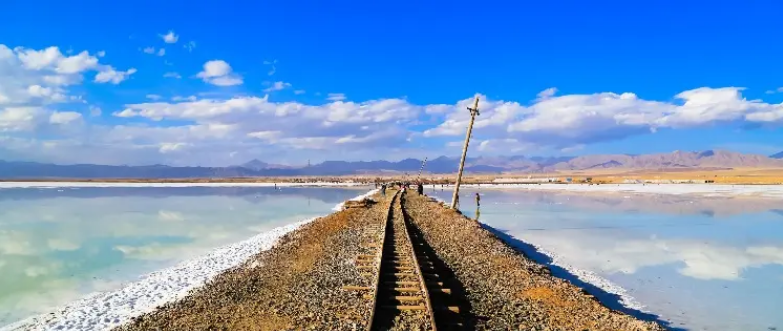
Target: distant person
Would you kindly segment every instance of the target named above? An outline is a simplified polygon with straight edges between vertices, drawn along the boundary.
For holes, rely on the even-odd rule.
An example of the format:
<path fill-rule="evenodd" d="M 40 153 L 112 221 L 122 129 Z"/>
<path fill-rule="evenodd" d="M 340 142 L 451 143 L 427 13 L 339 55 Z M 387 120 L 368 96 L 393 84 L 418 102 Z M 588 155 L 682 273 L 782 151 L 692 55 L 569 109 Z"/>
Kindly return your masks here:
<path fill-rule="evenodd" d="M 480 207 L 480 195 L 477 191 L 477 193 L 475 193 L 475 198 L 477 207 Z"/>
<path fill-rule="evenodd" d="M 423 195 L 424 187 L 423 183 L 419 183 L 417 187 L 417 190 L 419 195 Z"/>
<path fill-rule="evenodd" d="M 385 197 L 386 185 L 387 184 L 382 184 L 381 187 L 381 193 L 383 197 Z"/>

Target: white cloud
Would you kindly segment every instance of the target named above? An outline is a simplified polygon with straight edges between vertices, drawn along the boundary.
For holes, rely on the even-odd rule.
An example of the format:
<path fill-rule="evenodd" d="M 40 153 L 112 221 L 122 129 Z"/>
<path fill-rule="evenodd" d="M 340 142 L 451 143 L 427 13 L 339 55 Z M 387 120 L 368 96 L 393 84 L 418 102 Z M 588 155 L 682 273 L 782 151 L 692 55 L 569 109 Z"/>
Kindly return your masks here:
<path fill-rule="evenodd" d="M 63 56 L 58 47 L 49 47 L 40 51 L 32 50 L 16 49 L 17 56 L 26 69 L 39 70 L 49 67 L 55 66 L 58 61 L 63 58 Z"/>
<path fill-rule="evenodd" d="M 503 154 L 512 153 L 519 153 L 535 147 L 533 144 L 528 144 L 512 138 L 507 138 L 503 139 L 490 139 L 473 142 L 471 140 L 471 145 L 477 144 L 477 150 L 481 152 L 491 152 Z M 463 142 L 458 146 L 462 147 Z"/>
<path fill-rule="evenodd" d="M 152 55 L 163 56 L 167 53 L 166 52 L 165 48 L 161 48 L 156 50 L 156 49 L 157 48 L 149 46 L 151 47 L 146 47 L 140 50 L 144 53 Z"/>
<path fill-rule="evenodd" d="M 42 77 L 42 81 L 50 85 L 57 86 L 66 86 L 73 85 L 81 83 L 83 79 L 81 75 L 46 75 Z"/>
<path fill-rule="evenodd" d="M 77 52 L 67 52 L 74 55 L 64 55 L 58 47 L 50 47 L 39 50 L 17 47 L 12 49 L 0 43 L 0 133 L 5 134 L 4 143 L 0 145 L 0 153 L 4 152 L 19 155 L 12 150 L 21 150 L 35 146 L 42 151 L 56 143 L 52 139 L 60 139 L 59 135 L 68 135 L 79 134 L 75 127 L 66 125 L 76 123 L 82 123 L 82 115 L 77 112 L 59 110 L 61 104 L 77 104 L 86 102 L 82 94 L 71 95 L 70 87 L 83 83 L 83 75 L 89 72 L 106 72 L 113 67 L 100 63 L 98 58 L 104 56 L 105 52 L 101 51 L 92 56 L 87 51 Z M 40 140 L 32 138 L 42 132 L 49 138 Z"/>
<path fill-rule="evenodd" d="M 49 122 L 53 124 L 66 124 L 82 119 L 82 114 L 75 112 L 69 112 L 55 112 L 51 114 L 49 118 Z"/>
<path fill-rule="evenodd" d="M 264 97 L 238 94 L 233 96 L 223 89 L 217 94 L 172 97 L 170 103 L 159 97 L 149 102 L 140 101 L 111 109 L 113 116 L 121 118 L 146 118 L 154 121 L 177 120 L 177 126 L 165 123 L 107 125 L 91 124 L 89 118 L 66 122 L 87 124 L 70 126 L 68 132 L 59 123 L 74 115 L 54 115 L 57 105 L 97 100 L 70 94 L 69 87 L 82 83 L 84 73 L 96 72 L 95 82 L 118 84 L 126 79 L 137 70 L 120 71 L 85 52 L 63 55 L 57 47 L 40 50 L 12 49 L 0 45 L 0 135 L 14 134 L 0 145 L 0 154 L 57 159 L 106 160 L 117 163 L 154 162 L 221 162 L 229 151 L 243 151 L 239 157 L 256 153 L 285 154 L 293 158 L 309 153 L 331 156 L 337 151 L 356 156 L 381 157 L 379 147 L 388 147 L 398 153 L 404 149 L 422 151 L 428 148 L 457 154 L 470 116 L 466 108 L 472 104 L 472 97 L 451 103 L 413 104 L 404 99 L 382 99 L 352 102 L 343 93 L 329 93 L 327 103 L 314 105 L 297 102 L 271 102 Z M 472 147 L 478 153 L 503 153 L 541 148 L 568 151 L 594 143 L 649 133 L 660 128 L 686 128 L 717 123 L 783 123 L 783 106 L 744 98 L 739 87 L 693 89 L 676 94 L 673 100 L 645 100 L 632 93 L 605 92 L 579 95 L 564 95 L 550 88 L 527 100 L 493 100 L 481 95 L 480 114 L 476 119 Z M 224 86 L 243 84 L 243 79 L 226 61 L 214 60 L 205 63 L 196 77 L 210 84 Z M 291 84 L 278 80 L 266 92 L 292 88 Z M 93 116 L 100 115 L 100 108 L 72 108 Z M 54 134 L 56 138 L 37 139 L 35 132 Z M 59 147 L 44 151 L 44 140 Z M 177 72 L 167 72 L 164 77 L 181 78 Z M 445 150 L 446 141 L 457 141 L 456 145 Z M 266 65 L 274 66 L 276 61 L 265 61 Z M 151 95 L 162 90 L 149 90 Z M 292 149 L 304 150 L 287 154 Z"/>
<path fill-rule="evenodd" d="M 461 147 L 469 115 L 466 109 L 473 99 L 467 98 L 454 104 L 414 105 L 402 99 L 381 99 L 358 103 L 345 100 L 319 105 L 309 105 L 296 102 L 275 103 L 261 97 L 237 97 L 226 99 L 200 99 L 195 96 L 175 96 L 168 102 L 130 104 L 114 112 L 114 116 L 125 118 L 138 117 L 159 121 L 170 120 L 183 121 L 188 124 L 173 127 L 165 126 L 106 128 L 103 136 L 92 140 L 128 143 L 137 146 L 154 146 L 157 151 L 178 151 L 181 160 L 191 160 L 223 150 L 254 149 L 271 153 L 276 150 L 295 149 L 315 151 L 347 151 L 357 154 L 376 155 L 379 146 L 411 148 L 419 143 L 411 137 L 453 137 L 456 143 L 448 148 L 453 152 Z M 607 140 L 647 132 L 653 127 L 688 127 L 734 119 L 749 121 L 747 114 L 760 114 L 759 109 L 774 109 L 779 106 L 743 101 L 733 88 L 721 89 L 696 89 L 677 94 L 683 103 L 641 100 L 632 94 L 599 93 L 594 95 L 575 95 L 553 96 L 526 106 L 516 102 L 481 99 L 480 106 L 482 113 L 476 120 L 472 148 L 478 153 L 515 153 L 548 148 L 570 152 L 596 141 Z M 228 70 L 205 70 L 204 78 L 224 75 Z M 161 143 L 169 144 L 161 150 Z"/>
<path fill-rule="evenodd" d="M 304 90 L 296 90 L 293 92 L 297 95 L 300 95 L 306 93 L 306 91 Z"/>
<path fill-rule="evenodd" d="M 179 36 L 174 33 L 175 32 L 170 30 L 167 34 L 163 35 L 159 35 L 164 41 L 166 43 L 175 43 L 178 41 L 179 37 Z"/>
<path fill-rule="evenodd" d="M 95 68 L 98 64 L 98 59 L 95 57 L 89 55 L 87 51 L 83 51 L 77 55 L 63 58 L 60 62 L 55 69 L 56 72 L 62 74 L 72 74 L 82 72 L 89 69 Z"/>
<path fill-rule="evenodd" d="M 243 83 L 242 77 L 239 75 L 234 73 L 230 65 L 226 62 L 222 60 L 214 60 L 206 62 L 203 66 L 203 71 L 200 72 L 195 76 L 210 84 L 220 86 L 228 86 L 239 85 Z"/>
<path fill-rule="evenodd" d="M 176 72 L 168 72 L 163 75 L 164 78 L 171 78 L 180 79 L 181 77 L 182 76 L 178 73 Z"/>
<path fill-rule="evenodd" d="M 64 56 L 57 47 L 50 47 L 40 51 L 21 48 L 16 48 L 15 51 L 19 59 L 25 68 L 33 70 L 43 70 L 50 69 L 59 74 L 74 74 L 95 68 L 98 64 L 98 60 L 95 56 L 90 56 L 88 52 L 84 51 L 72 56 Z"/>
<path fill-rule="evenodd" d="M 196 101 L 198 98 L 196 96 L 192 95 L 187 97 L 180 96 L 176 96 L 172 97 L 172 101 Z"/>
<path fill-rule="evenodd" d="M 277 138 L 278 137 L 282 136 L 282 132 L 280 131 L 259 131 L 255 132 L 251 132 L 246 135 L 250 137 L 263 140 L 272 140 Z"/>
<path fill-rule="evenodd" d="M 549 98 L 555 95 L 557 91 L 557 88 L 551 87 L 552 88 L 548 88 L 542 91 L 537 94 L 538 100 L 548 99 Z"/>
<path fill-rule="evenodd" d="M 39 125 L 39 124 L 46 115 L 46 111 L 44 109 L 37 107 L 7 107 L 5 108 L 0 108 L 0 132 L 9 132 L 30 131 Z"/>
<path fill-rule="evenodd" d="M 264 61 L 263 63 L 270 66 L 270 69 L 267 74 L 270 76 L 274 75 L 276 72 L 276 68 L 277 60 L 272 60 L 274 61 Z"/>
<path fill-rule="evenodd" d="M 566 153 L 571 153 L 584 149 L 585 145 L 583 144 L 578 144 L 576 145 L 567 147 L 560 149 L 561 152 Z"/>
<path fill-rule="evenodd" d="M 481 115 L 477 117 L 474 128 L 475 134 L 490 138 L 511 138 L 530 143 L 561 148 L 623 138 L 632 135 L 653 132 L 659 128 L 685 128 L 717 123 L 727 123 L 739 121 L 758 122 L 776 122 L 783 118 L 783 105 L 745 100 L 741 95 L 741 88 L 728 87 L 724 88 L 701 88 L 685 91 L 676 95 L 677 102 L 650 101 L 641 99 L 632 93 L 614 93 L 608 92 L 584 95 L 548 96 L 527 107 L 515 102 L 487 100 L 483 95 L 480 103 Z M 440 107 L 435 111 L 428 112 L 434 114 L 445 114 L 440 125 L 424 131 L 424 137 L 463 135 L 470 117 L 465 108 L 469 106 L 472 100 L 466 99 L 447 109 Z"/>
<path fill-rule="evenodd" d="M 198 124 L 176 127 L 125 127 L 121 130 L 115 129 L 107 135 L 102 136 L 101 141 L 146 144 L 158 141 L 167 143 L 159 151 L 168 153 L 176 149 L 182 157 L 206 156 L 205 149 L 212 151 L 231 149 L 256 150 L 296 149 L 325 151 L 334 149 L 358 152 L 372 147 L 400 145 L 410 134 L 396 124 L 413 120 L 417 115 L 416 106 L 404 107 L 405 101 L 396 99 L 372 101 L 362 103 L 344 102 L 315 106 L 289 102 L 283 103 L 272 103 L 265 98 L 243 97 L 224 100 L 214 100 L 206 99 L 175 103 L 165 103 L 161 102 L 126 105 L 126 109 L 113 113 L 118 117 L 144 117 L 156 121 L 169 120 L 192 121 Z M 175 145 L 181 143 L 190 145 Z"/>
<path fill-rule="evenodd" d="M 170 153 L 174 152 L 179 151 L 188 146 L 190 145 L 188 143 L 180 142 L 175 142 L 173 143 L 161 143 L 159 149 L 160 153 Z"/>
<path fill-rule="evenodd" d="M 131 68 L 126 71 L 117 71 L 113 68 L 109 66 L 105 68 L 96 75 L 94 81 L 98 83 L 111 83 L 116 85 L 125 80 L 131 75 L 137 72 L 136 68 Z"/>
<path fill-rule="evenodd" d="M 147 94 L 146 97 L 147 99 L 154 100 L 160 100 L 162 97 L 160 95 L 154 94 Z"/>
<path fill-rule="evenodd" d="M 282 82 L 283 81 L 278 81 L 273 83 L 270 87 L 263 90 L 263 91 L 267 93 L 271 92 L 278 91 L 288 88 L 292 86 L 290 83 Z"/>
<path fill-rule="evenodd" d="M 102 113 L 102 109 L 96 106 L 89 106 L 90 115 L 94 117 L 96 116 L 100 116 Z"/>
<path fill-rule="evenodd" d="M 341 93 L 329 93 L 327 97 L 327 100 L 332 101 L 339 101 L 346 100 L 346 98 L 345 94 Z"/>
<path fill-rule="evenodd" d="M 188 52 L 192 52 L 196 47 L 196 43 L 195 41 L 191 41 L 183 45 L 184 48 L 188 50 Z"/>
<path fill-rule="evenodd" d="M 63 91 L 57 87 L 45 87 L 35 84 L 37 85 L 30 85 L 27 90 L 31 97 L 44 99 L 45 101 L 52 102 L 61 102 L 67 99 L 65 95 L 57 91 Z"/>

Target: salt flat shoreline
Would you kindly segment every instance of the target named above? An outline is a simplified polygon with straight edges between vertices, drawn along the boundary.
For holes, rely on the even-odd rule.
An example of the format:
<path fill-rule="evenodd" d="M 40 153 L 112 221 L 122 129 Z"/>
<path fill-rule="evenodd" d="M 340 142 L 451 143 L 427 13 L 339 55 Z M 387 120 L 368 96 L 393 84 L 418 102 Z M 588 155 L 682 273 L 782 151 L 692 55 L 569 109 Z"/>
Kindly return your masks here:
<path fill-rule="evenodd" d="M 486 184 L 462 184 L 461 188 L 553 191 L 596 193 L 663 194 L 686 195 L 698 195 L 710 197 L 727 196 L 762 197 L 767 198 L 783 198 L 783 185 L 740 185 L 718 184 L 605 184 L 598 185 L 580 184 L 507 184 L 490 183 Z M 107 188 L 115 187 L 122 188 L 138 188 L 151 187 L 156 188 L 175 187 L 353 187 L 357 188 L 374 186 L 372 184 L 358 183 L 313 182 L 295 183 L 286 182 L 276 183 L 242 182 L 83 182 L 79 181 L 69 182 L 65 181 L 17 182 L 0 182 L 0 189 L 23 188 Z M 448 184 L 444 185 L 434 184 L 436 188 L 442 187 L 452 189 L 455 185 Z M 425 189 L 432 186 L 425 184 Z"/>
<path fill-rule="evenodd" d="M 360 183 L 338 183 L 328 182 L 282 183 L 230 182 L 81 182 L 77 181 L 71 182 L 66 181 L 36 182 L 10 182 L 0 182 L 0 189 L 7 188 L 99 188 L 116 187 L 125 188 L 148 187 L 364 187 L 372 185 Z"/>
<path fill-rule="evenodd" d="M 554 191 L 588 193 L 616 193 L 639 194 L 658 194 L 691 195 L 710 197 L 728 197 L 732 196 L 743 197 L 783 198 L 783 185 L 738 185 L 716 184 L 605 184 L 598 185 L 578 184 L 462 184 L 460 188 L 485 189 L 496 189 L 542 191 Z M 453 185 L 445 185 L 444 188 L 453 188 Z"/>
<path fill-rule="evenodd" d="M 78 300 L 55 309 L 51 312 L 29 317 L 17 322 L 0 327 L 0 331 L 43 330 L 108 330 L 128 322 L 133 317 L 152 311 L 158 306 L 186 297 L 191 290 L 202 286 L 221 273 L 243 263 L 251 256 L 273 248 L 281 237 L 317 219 L 316 217 L 279 227 L 256 235 L 243 241 L 216 248 L 205 255 L 184 261 L 172 267 L 140 276 L 138 281 L 126 283 L 123 287 L 112 291 L 92 293 Z M 53 183 L 39 183 L 43 185 L 21 186 L 25 188 L 99 187 L 129 187 L 122 185 L 98 186 L 48 186 Z M 348 200 L 361 200 L 378 192 L 374 189 Z M 154 186 L 148 184 L 134 187 L 190 187 L 203 185 L 177 186 Z M 9 186 L 0 182 L 0 188 L 19 188 L 16 186 Z M 334 210 L 341 210 L 344 202 L 335 205 Z M 252 186 L 274 186 L 270 184 Z M 309 186 L 307 185 L 286 185 L 290 186 Z M 93 183 L 75 183 L 79 184 L 95 184 Z M 221 185 L 208 185 L 222 187 Z"/>

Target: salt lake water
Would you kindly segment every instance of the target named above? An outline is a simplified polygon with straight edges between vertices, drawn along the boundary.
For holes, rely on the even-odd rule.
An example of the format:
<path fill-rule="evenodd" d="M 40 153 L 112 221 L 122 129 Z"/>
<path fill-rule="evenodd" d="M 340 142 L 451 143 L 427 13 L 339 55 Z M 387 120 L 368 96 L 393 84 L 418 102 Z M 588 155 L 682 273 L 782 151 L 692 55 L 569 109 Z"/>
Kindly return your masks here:
<path fill-rule="evenodd" d="M 172 266 L 182 261 L 205 254 L 217 247 L 243 240 L 274 228 L 330 213 L 337 203 L 366 192 L 368 188 L 304 188 L 284 187 L 278 190 L 271 187 L 237 187 L 89 188 L 0 188 L 0 326 L 40 313 L 46 313 L 64 304 L 83 297 L 89 293 L 115 290 L 147 273 Z"/>
<path fill-rule="evenodd" d="M 469 217 L 477 218 L 491 230 L 535 259 L 552 265 L 553 273 L 579 284 L 611 306 L 648 319 L 658 319 L 674 330 L 783 330 L 783 230 L 783 200 L 740 197 L 702 197 L 683 195 L 647 195 L 600 193 L 579 193 L 484 189 L 461 189 L 461 211 Z M 451 191 L 428 188 L 425 193 L 450 202 Z M 476 192 L 481 192 L 481 208 L 477 209 L 473 197 Z"/>

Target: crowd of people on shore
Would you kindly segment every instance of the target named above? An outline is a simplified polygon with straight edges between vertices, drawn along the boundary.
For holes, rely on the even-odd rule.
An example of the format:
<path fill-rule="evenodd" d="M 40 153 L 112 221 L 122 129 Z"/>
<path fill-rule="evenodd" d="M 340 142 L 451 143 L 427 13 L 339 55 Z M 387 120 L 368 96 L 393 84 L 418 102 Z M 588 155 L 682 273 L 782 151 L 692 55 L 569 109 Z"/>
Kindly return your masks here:
<path fill-rule="evenodd" d="M 406 190 L 410 189 L 411 186 L 414 185 L 416 186 L 416 192 L 421 195 L 425 194 L 423 193 L 424 184 L 422 183 L 411 184 L 410 182 L 393 182 L 385 183 L 375 182 L 375 187 L 380 189 L 381 194 L 385 197 L 385 192 L 387 188 L 396 188 L 404 192 Z"/>
<path fill-rule="evenodd" d="M 386 196 L 386 190 L 389 188 L 396 188 L 404 192 L 410 188 L 412 184 L 416 186 L 416 192 L 420 195 L 424 195 L 424 183 L 420 182 L 413 184 L 409 182 L 395 182 L 385 183 L 375 182 L 376 189 L 379 189 L 382 196 Z M 477 191 L 474 196 L 475 202 L 477 207 L 480 207 L 480 202 L 481 198 L 479 193 Z M 459 197 L 457 197 L 458 201 L 459 204 Z M 433 189 L 436 187 L 433 185 Z"/>

